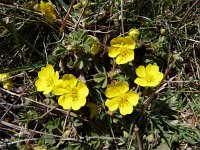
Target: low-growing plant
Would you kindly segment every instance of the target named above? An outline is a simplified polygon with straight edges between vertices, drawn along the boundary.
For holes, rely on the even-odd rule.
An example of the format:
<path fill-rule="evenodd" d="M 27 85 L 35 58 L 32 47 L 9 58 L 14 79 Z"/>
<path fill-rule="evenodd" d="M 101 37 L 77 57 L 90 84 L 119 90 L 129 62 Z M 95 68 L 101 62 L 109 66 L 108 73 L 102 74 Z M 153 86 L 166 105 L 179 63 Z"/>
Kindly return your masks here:
<path fill-rule="evenodd" d="M 200 136 L 199 127 L 199 84 L 200 76 L 198 51 L 197 47 L 199 40 L 196 32 L 198 27 L 196 16 L 191 10 L 197 11 L 197 2 L 189 2 L 184 0 L 173 2 L 169 0 L 162 1 L 123 1 L 116 0 L 112 1 L 74 0 L 66 2 L 62 0 L 40 1 L 38 3 L 30 0 L 24 1 L 18 0 L 15 4 L 10 1 L 0 3 L 0 37 L 1 67 L 0 74 L 0 97 L 1 101 L 0 106 L 0 135 L 1 139 L 0 148 L 5 149 L 29 149 L 38 150 L 53 149 L 140 149 L 197 149 Z"/>

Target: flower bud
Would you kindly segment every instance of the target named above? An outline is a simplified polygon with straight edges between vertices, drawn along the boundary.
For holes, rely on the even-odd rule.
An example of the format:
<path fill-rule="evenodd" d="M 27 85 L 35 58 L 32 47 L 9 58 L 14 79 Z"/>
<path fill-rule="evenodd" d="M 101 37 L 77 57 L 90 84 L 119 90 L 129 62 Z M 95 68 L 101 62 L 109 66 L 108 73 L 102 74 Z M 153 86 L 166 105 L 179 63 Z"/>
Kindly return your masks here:
<path fill-rule="evenodd" d="M 130 36 L 135 40 L 139 37 L 140 33 L 138 29 L 134 28 L 131 28 L 128 33 L 129 37 Z"/>

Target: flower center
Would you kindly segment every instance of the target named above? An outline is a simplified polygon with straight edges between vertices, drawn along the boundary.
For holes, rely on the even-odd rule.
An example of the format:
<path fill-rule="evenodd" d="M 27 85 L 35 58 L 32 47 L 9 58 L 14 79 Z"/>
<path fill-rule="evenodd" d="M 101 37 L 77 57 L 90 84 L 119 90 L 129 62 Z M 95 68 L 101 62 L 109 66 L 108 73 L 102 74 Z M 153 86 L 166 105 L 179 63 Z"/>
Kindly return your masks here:
<path fill-rule="evenodd" d="M 51 6 L 48 5 L 46 9 L 46 11 L 47 13 L 51 13 Z"/>
<path fill-rule="evenodd" d="M 154 77 L 152 76 L 148 76 L 146 77 L 147 83 L 149 83 L 154 82 Z"/>
<path fill-rule="evenodd" d="M 122 108 L 123 107 L 125 106 L 127 102 L 127 98 L 125 94 L 122 94 L 120 97 L 121 100 L 119 104 Z"/>
<path fill-rule="evenodd" d="M 78 96 L 78 91 L 74 88 L 73 88 L 70 93 L 71 93 L 71 98 L 72 96 L 73 100 L 76 100 Z"/>
<path fill-rule="evenodd" d="M 48 87 L 53 86 L 54 86 L 54 82 L 53 78 L 50 77 L 46 79 L 46 82 Z"/>
<path fill-rule="evenodd" d="M 125 48 L 122 48 L 121 51 L 120 55 L 125 59 L 127 58 L 128 52 Z"/>

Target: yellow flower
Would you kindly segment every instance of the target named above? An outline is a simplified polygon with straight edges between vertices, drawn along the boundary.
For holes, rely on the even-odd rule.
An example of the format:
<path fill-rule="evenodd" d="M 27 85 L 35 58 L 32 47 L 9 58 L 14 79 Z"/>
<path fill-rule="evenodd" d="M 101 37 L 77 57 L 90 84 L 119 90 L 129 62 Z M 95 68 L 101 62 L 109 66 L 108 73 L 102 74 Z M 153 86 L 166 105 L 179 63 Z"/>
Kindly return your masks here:
<path fill-rule="evenodd" d="M 120 112 L 123 115 L 131 114 L 133 111 L 133 106 L 136 106 L 138 102 L 139 98 L 139 95 L 136 93 L 130 90 L 128 84 L 124 82 L 118 82 L 114 85 L 108 85 L 107 90 L 106 88 L 105 94 L 108 99 L 106 100 L 105 104 L 109 109 L 111 111 L 115 111 L 118 107 Z"/>
<path fill-rule="evenodd" d="M 158 85 L 161 81 L 163 79 L 164 75 L 162 72 L 159 72 L 159 67 L 156 65 L 149 64 L 145 67 L 140 65 L 136 70 L 136 73 L 138 77 L 134 80 L 134 84 L 135 83 L 141 86 L 146 87 L 154 87 Z"/>
<path fill-rule="evenodd" d="M 94 55 L 98 53 L 100 49 L 100 43 L 98 38 L 94 36 L 89 36 L 92 37 L 95 41 L 96 42 L 92 45 L 91 49 L 91 53 Z"/>
<path fill-rule="evenodd" d="M 58 104 L 64 108 L 62 109 L 66 109 L 66 110 L 71 108 L 74 110 L 78 110 L 83 106 L 86 104 L 86 98 L 89 93 L 89 91 L 86 85 L 80 81 L 78 81 L 74 75 L 70 74 L 65 74 L 62 79 L 58 80 L 58 81 L 55 86 L 53 90 L 53 93 L 56 95 L 61 95 L 58 100 Z"/>
<path fill-rule="evenodd" d="M 37 87 L 37 91 L 43 91 L 43 94 L 49 94 L 52 90 L 55 84 L 58 80 L 59 78 L 59 74 L 57 70 L 55 73 L 53 66 L 49 64 L 47 64 L 46 67 L 42 67 L 40 72 L 38 72 L 38 79 L 36 80 L 35 85 Z"/>
<path fill-rule="evenodd" d="M 138 40 L 137 39 L 140 34 L 139 30 L 135 28 L 131 28 L 128 33 L 128 35 L 134 39 L 134 40 Z"/>
<path fill-rule="evenodd" d="M 4 82 L 5 81 L 12 76 L 11 75 L 10 73 L 3 73 L 1 74 L 0 75 L 0 82 Z"/>
<path fill-rule="evenodd" d="M 110 45 L 111 45 L 108 50 L 108 53 L 109 57 L 114 58 L 116 57 L 116 63 L 119 64 L 124 64 L 128 62 L 133 60 L 134 58 L 134 49 L 136 45 L 136 43 L 131 37 L 127 36 L 125 37 L 119 37 L 112 39 Z"/>
<path fill-rule="evenodd" d="M 13 86 L 12 80 L 8 78 L 12 77 L 11 76 L 11 74 L 9 73 L 4 73 L 0 74 L 0 83 L 1 81 L 4 89 L 11 90 Z"/>
<path fill-rule="evenodd" d="M 13 84 L 11 80 L 5 80 L 7 81 L 3 82 L 3 88 L 9 90 L 11 90 L 13 88 Z"/>
<path fill-rule="evenodd" d="M 37 146 L 33 148 L 35 149 L 33 150 L 48 150 L 44 147 Z"/>
<path fill-rule="evenodd" d="M 50 2 L 46 2 L 46 3 L 41 0 L 40 2 L 39 9 L 41 12 L 47 19 L 50 23 L 53 23 L 56 18 L 56 13 L 55 6 Z"/>

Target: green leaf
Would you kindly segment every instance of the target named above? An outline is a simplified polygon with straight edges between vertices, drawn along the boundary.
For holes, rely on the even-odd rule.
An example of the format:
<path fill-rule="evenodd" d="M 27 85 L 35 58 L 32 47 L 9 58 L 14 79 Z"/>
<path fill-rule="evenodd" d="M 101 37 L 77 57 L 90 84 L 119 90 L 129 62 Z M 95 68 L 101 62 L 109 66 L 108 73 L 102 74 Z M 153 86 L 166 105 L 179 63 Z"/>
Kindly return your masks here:
<path fill-rule="evenodd" d="M 83 50 L 84 48 L 85 52 L 89 52 L 91 48 L 89 45 L 85 44 L 83 44 Z"/>
<path fill-rule="evenodd" d="M 58 0 L 59 2 L 62 6 L 63 8 L 64 6 L 65 10 L 68 10 L 69 6 L 62 0 Z"/>
<path fill-rule="evenodd" d="M 196 142 L 196 141 L 192 139 L 192 138 L 187 135 L 183 134 L 183 138 L 188 142 L 191 144 L 195 144 Z"/>
<path fill-rule="evenodd" d="M 56 141 L 54 137 L 50 135 L 42 135 L 41 138 L 42 142 L 43 140 L 45 144 L 47 144 L 52 145 L 56 143 Z"/>
<path fill-rule="evenodd" d="M 16 68 L 11 68 L 4 70 L 0 70 L 0 73 L 8 73 L 8 72 L 12 73 L 17 72 L 26 71 L 38 68 L 42 67 L 44 64 L 33 64 L 29 66 L 20 67 Z"/>
<path fill-rule="evenodd" d="M 81 70 L 82 69 L 84 64 L 83 60 L 79 59 L 76 64 L 77 68 Z"/>
<path fill-rule="evenodd" d="M 103 71 L 98 73 L 94 76 L 94 81 L 100 84 L 102 88 L 105 88 L 107 85 L 107 74 L 105 69 L 103 66 Z"/>
<path fill-rule="evenodd" d="M 65 56 L 67 51 L 65 47 L 63 45 L 59 45 L 54 49 L 53 54 L 57 56 Z"/>
<path fill-rule="evenodd" d="M 80 58 L 79 57 L 75 63 L 75 67 L 79 69 L 83 69 L 86 73 L 89 69 L 90 70 L 92 58 L 91 54 L 86 54 L 82 55 Z"/>

